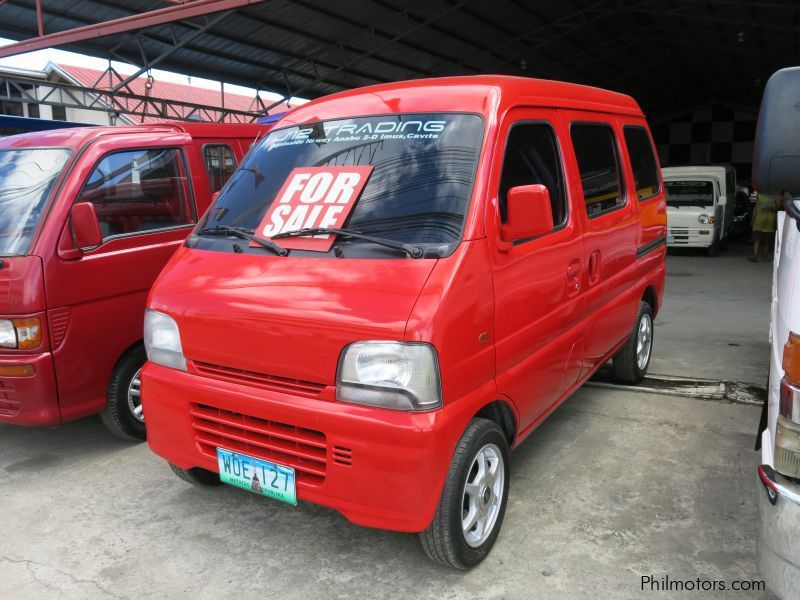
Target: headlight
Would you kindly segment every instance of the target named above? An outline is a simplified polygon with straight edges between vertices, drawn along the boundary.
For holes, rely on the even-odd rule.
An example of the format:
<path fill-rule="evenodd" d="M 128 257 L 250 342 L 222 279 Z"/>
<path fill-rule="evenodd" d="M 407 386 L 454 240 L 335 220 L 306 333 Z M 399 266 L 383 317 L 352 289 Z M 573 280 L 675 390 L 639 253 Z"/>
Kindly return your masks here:
<path fill-rule="evenodd" d="M 31 350 L 37 348 L 41 345 L 42 337 L 42 333 L 41 322 L 39 318 L 26 318 L 22 319 L 4 319 L 0 320 L 0 347 L 24 350 Z"/>
<path fill-rule="evenodd" d="M 178 325 L 173 318 L 165 314 L 151 310 L 145 310 L 144 341 L 148 359 L 153 363 L 180 370 L 186 371 L 186 362 L 183 353 Z"/>
<path fill-rule="evenodd" d="M 386 341 L 355 342 L 345 348 L 340 358 L 337 376 L 337 399 L 346 402 L 407 411 L 419 411 L 437 408 L 442 405 L 438 361 L 434 347 L 424 343 L 405 343 Z"/>
<path fill-rule="evenodd" d="M 698 217 L 699 222 L 702 224 L 709 224 L 710 220 L 709 216 L 707 214 L 703 214 Z"/>

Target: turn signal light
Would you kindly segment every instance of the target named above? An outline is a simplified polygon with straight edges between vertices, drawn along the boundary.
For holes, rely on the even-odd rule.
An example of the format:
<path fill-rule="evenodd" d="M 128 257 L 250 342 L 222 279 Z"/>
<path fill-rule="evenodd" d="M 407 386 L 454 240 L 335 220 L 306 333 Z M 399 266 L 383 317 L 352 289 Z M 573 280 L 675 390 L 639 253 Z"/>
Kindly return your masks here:
<path fill-rule="evenodd" d="M 13 319 L 12 321 L 16 329 L 18 340 L 18 348 L 21 350 L 31 350 L 39 347 L 42 340 L 42 330 L 39 318 L 28 318 L 24 319 Z"/>
<path fill-rule="evenodd" d="M 786 379 L 793 385 L 800 386 L 800 335 L 790 332 L 788 340 L 784 347 L 782 366 L 785 372 Z"/>
<path fill-rule="evenodd" d="M 11 377 L 28 377 L 34 375 L 35 369 L 33 365 L 16 365 L 12 366 L 0 366 L 0 376 Z"/>

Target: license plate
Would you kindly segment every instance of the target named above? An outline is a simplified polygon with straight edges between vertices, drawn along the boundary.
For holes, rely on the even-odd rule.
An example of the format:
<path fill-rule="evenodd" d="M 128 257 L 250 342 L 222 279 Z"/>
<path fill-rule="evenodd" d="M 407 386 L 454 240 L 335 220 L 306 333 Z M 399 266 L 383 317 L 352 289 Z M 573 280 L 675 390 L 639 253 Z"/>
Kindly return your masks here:
<path fill-rule="evenodd" d="M 669 245 L 674 243 L 675 241 L 675 240 L 674 236 L 667 236 L 667 244 Z"/>
<path fill-rule="evenodd" d="M 220 480 L 225 483 L 282 501 L 293 505 L 297 505 L 295 478 L 295 470 L 291 468 L 223 449 L 217 447 L 217 452 Z"/>

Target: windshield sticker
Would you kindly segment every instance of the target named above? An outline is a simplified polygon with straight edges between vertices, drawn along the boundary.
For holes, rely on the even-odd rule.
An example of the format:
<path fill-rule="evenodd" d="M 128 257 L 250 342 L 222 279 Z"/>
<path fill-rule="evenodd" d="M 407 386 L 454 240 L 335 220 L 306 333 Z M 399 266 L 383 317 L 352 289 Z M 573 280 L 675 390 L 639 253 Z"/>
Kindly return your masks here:
<path fill-rule="evenodd" d="M 257 229 L 255 234 L 268 239 L 275 235 L 306 228 L 341 228 L 363 190 L 373 170 L 373 166 L 299 167 L 292 170 Z M 279 244 L 285 248 L 327 252 L 333 246 L 335 235 L 320 235 L 278 239 Z"/>
<path fill-rule="evenodd" d="M 393 119 L 359 124 L 348 122 L 334 123 L 318 124 L 314 126 L 291 128 L 276 131 L 270 135 L 266 151 L 288 146 L 307 144 L 323 145 L 329 143 L 384 141 L 391 140 L 435 140 L 444 132 L 449 121 L 441 120 L 412 120 L 402 121 Z"/>

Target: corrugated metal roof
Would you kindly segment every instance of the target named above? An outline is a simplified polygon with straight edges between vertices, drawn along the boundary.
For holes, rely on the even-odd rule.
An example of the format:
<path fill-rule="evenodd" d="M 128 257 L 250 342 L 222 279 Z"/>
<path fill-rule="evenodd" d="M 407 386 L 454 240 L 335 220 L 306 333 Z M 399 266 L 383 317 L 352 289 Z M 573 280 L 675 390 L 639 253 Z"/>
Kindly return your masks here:
<path fill-rule="evenodd" d="M 149 95 L 161 99 L 195 103 L 209 107 L 225 108 L 246 111 L 257 112 L 259 107 L 254 96 L 247 96 L 226 91 L 223 104 L 221 91 L 161 80 L 154 78 L 152 89 L 148 91 L 146 87 L 147 77 L 141 76 L 126 84 L 131 93 L 142 96 Z M 94 69 L 63 64 L 56 64 L 57 68 L 72 79 L 76 83 L 82 86 L 108 90 L 121 81 L 124 75 L 112 74 Z M 285 103 L 270 109 L 270 114 L 285 112 L 289 108 Z M 170 120 L 151 117 L 145 117 L 142 122 L 147 123 L 172 122 Z"/>
<path fill-rule="evenodd" d="M 518 75 L 565 80 L 617 90 L 635 96 L 650 114 L 721 100 L 729 104 L 756 105 L 764 82 L 775 69 L 800 61 L 797 32 L 800 21 L 799 3 L 774 0 L 531 0 L 345 0 L 272 0 L 237 10 L 169 56 L 158 66 L 179 72 L 267 89 L 290 95 L 313 97 L 362 85 L 430 76 L 485 73 Z M 139 34 L 100 38 L 73 45 L 69 49 L 140 64 L 143 54 L 152 60 L 205 22 L 201 20 L 152 27 Z M 165 3 L 152 0 L 82 0 L 78 2 L 44 2 L 44 29 L 50 33 L 164 7 Z M 0 7 L 0 35 L 17 39 L 36 36 L 35 4 L 28 0 L 9 0 Z"/>

